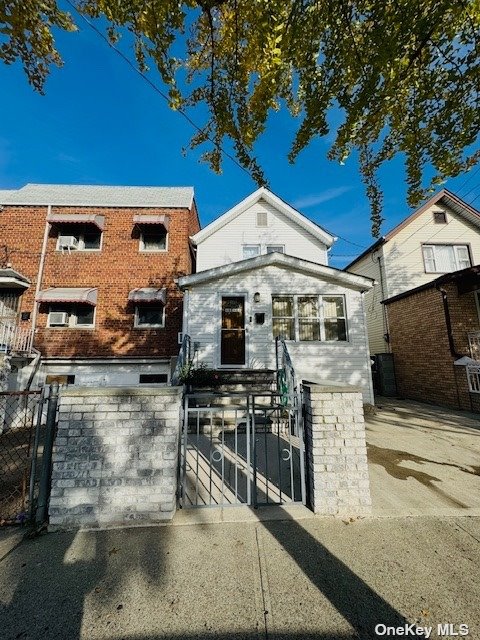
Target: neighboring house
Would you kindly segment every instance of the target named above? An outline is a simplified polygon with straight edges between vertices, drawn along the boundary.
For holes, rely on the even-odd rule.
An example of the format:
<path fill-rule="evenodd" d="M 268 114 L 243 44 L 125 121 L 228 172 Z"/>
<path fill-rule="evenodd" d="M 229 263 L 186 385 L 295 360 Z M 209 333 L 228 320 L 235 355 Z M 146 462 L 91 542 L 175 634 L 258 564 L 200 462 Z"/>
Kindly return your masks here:
<path fill-rule="evenodd" d="M 10 388 L 23 388 L 32 383 L 57 377 L 61 382 L 85 385 L 127 385 L 168 383 L 172 360 L 178 353 L 178 337 L 182 323 L 182 296 L 175 283 L 178 276 L 192 273 L 194 264 L 189 237 L 200 229 L 192 187 L 124 187 L 29 184 L 18 190 L 0 191 L 0 235 L 2 247 L 0 277 L 0 349 L 11 356 Z"/>
<path fill-rule="evenodd" d="M 184 294 L 184 331 L 192 339 L 197 360 L 217 369 L 275 369 L 275 336 L 284 337 L 298 378 L 316 381 L 328 380 L 361 386 L 366 401 L 373 402 L 368 348 L 362 294 L 373 286 L 369 278 L 348 273 L 327 266 L 327 251 L 336 239 L 265 188 L 261 188 L 192 237 L 197 253 L 197 273 L 179 279 L 179 285 Z"/>
<path fill-rule="evenodd" d="M 480 267 L 476 266 L 443 275 L 428 283 L 393 297 L 385 301 L 388 317 L 391 347 L 395 357 L 395 369 L 398 392 L 402 397 L 431 402 L 459 409 L 480 410 L 480 362 L 472 363 L 472 360 L 480 360 L 480 333 L 478 293 L 480 289 Z M 470 363 L 474 364 L 473 368 L 465 368 Z"/>
<path fill-rule="evenodd" d="M 480 263 L 480 213 L 451 192 L 443 189 L 388 233 L 377 241 L 344 269 L 376 280 L 375 285 L 365 296 L 366 311 L 370 351 L 372 355 L 393 352 L 388 322 L 387 310 L 382 301 L 435 280 L 440 274 L 457 271 Z M 426 314 L 423 321 L 430 322 Z"/>

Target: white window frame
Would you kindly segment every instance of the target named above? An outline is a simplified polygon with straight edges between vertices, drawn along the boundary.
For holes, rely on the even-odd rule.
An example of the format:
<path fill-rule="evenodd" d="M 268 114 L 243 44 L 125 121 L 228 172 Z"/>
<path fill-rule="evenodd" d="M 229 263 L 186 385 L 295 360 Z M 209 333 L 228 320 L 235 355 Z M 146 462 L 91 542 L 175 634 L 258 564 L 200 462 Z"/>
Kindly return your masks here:
<path fill-rule="evenodd" d="M 422 244 L 422 255 L 425 273 L 448 273 L 452 271 L 460 270 L 458 254 L 458 249 L 466 249 L 471 267 L 472 263 L 469 244 L 454 244 L 446 243 L 428 244 Z M 435 255 L 435 251 L 436 247 L 453 247 L 454 267 L 451 271 L 441 271 L 436 268 L 437 261 Z M 425 256 L 425 249 L 430 249 L 433 253 L 434 270 L 427 268 L 427 260 Z M 469 267 L 461 267 L 465 269 Z"/>
<path fill-rule="evenodd" d="M 101 252 L 103 243 L 103 231 L 99 229 L 98 230 L 100 234 L 100 247 L 95 249 L 91 248 L 85 248 L 84 239 L 86 232 L 85 228 L 82 228 L 81 225 L 78 225 L 81 231 L 76 233 L 74 232 L 68 234 L 66 233 L 62 233 L 62 225 L 59 225 L 59 229 L 57 237 L 56 250 L 63 253 L 71 251 L 69 249 L 61 248 L 60 245 L 60 238 L 67 235 L 71 235 L 78 239 L 78 247 L 72 250 L 74 251 L 91 252 Z M 70 225 L 73 223 L 64 223 L 64 225 Z"/>
<path fill-rule="evenodd" d="M 165 249 L 149 249 L 145 248 L 145 240 L 144 242 L 145 229 L 142 228 L 140 231 L 139 248 L 139 253 L 164 253 L 168 252 L 169 242 L 169 233 L 167 229 L 162 225 L 148 225 L 148 227 L 154 228 L 157 226 L 159 226 L 165 229 Z"/>
<path fill-rule="evenodd" d="M 248 248 L 254 248 L 252 247 L 258 248 L 258 254 L 252 257 L 258 257 L 262 252 L 262 246 L 261 244 L 257 244 L 251 243 L 253 244 L 243 244 L 242 247 L 242 259 L 248 259 L 250 258 L 246 258 L 244 254 L 244 250 Z"/>
<path fill-rule="evenodd" d="M 85 329 L 89 330 L 95 328 L 96 320 L 96 306 L 93 307 L 93 323 L 88 325 L 84 324 L 77 324 L 77 310 L 78 304 L 72 303 L 71 305 L 66 303 L 64 307 L 60 304 L 53 304 L 49 305 L 49 314 L 52 312 L 66 313 L 68 317 L 68 325 L 50 325 L 49 316 L 47 322 L 47 327 L 53 329 Z"/>
<path fill-rule="evenodd" d="M 269 248 L 274 247 L 280 248 L 283 249 L 279 252 L 285 254 L 285 245 L 283 244 L 266 244 L 265 247 L 265 254 L 272 253 L 274 253 L 268 251 Z"/>
<path fill-rule="evenodd" d="M 295 294 L 287 293 L 272 293 L 271 298 L 271 331 L 273 336 L 273 298 L 278 297 L 293 297 L 294 331 L 295 336 L 294 340 L 286 339 L 286 341 L 304 344 L 318 343 L 318 342 L 330 344 L 346 344 L 350 342 L 349 331 L 349 325 L 346 296 L 343 294 L 330 294 L 326 293 L 322 294 L 310 293 Z M 320 326 L 320 341 L 300 340 L 299 327 L 298 298 L 315 297 L 318 299 L 318 307 Z M 345 330 L 346 340 L 326 340 L 324 309 L 323 298 L 342 298 L 343 304 L 344 315 L 337 318 L 345 320 Z M 284 316 L 275 316 L 275 318 L 280 318 Z"/>
<path fill-rule="evenodd" d="M 149 303 L 145 303 L 143 304 L 135 304 L 134 324 L 134 328 L 139 329 L 151 329 L 165 328 L 165 324 L 166 312 L 165 305 L 162 305 L 163 308 L 162 321 L 161 325 L 157 323 L 153 324 L 139 324 L 139 307 L 148 306 L 150 305 L 155 307 L 160 305 Z"/>

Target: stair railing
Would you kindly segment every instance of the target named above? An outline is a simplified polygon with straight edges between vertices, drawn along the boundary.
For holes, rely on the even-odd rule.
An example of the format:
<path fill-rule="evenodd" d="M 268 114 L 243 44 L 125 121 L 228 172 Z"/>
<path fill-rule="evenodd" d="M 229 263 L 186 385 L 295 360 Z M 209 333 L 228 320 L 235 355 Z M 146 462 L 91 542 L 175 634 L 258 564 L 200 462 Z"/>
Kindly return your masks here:
<path fill-rule="evenodd" d="M 282 404 L 287 405 L 294 406 L 297 397 L 298 387 L 294 367 L 284 339 L 279 336 L 275 337 L 276 359 L 276 368 L 277 390 L 281 398 Z"/>

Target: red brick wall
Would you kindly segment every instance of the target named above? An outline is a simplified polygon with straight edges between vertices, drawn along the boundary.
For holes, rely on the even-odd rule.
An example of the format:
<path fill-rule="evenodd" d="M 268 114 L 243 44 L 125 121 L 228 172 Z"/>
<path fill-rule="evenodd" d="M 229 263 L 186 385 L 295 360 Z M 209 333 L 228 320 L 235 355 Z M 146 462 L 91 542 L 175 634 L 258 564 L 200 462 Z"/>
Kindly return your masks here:
<path fill-rule="evenodd" d="M 182 297 L 173 280 L 179 275 L 191 273 L 193 268 L 189 246 L 189 237 L 200 229 L 195 205 L 190 209 L 152 209 L 76 207 L 52 207 L 52 213 L 93 213 L 106 216 L 101 252 L 56 252 L 57 230 L 53 227 L 49 237 L 41 290 L 51 287 L 97 287 L 96 329 L 90 330 L 46 328 L 48 308 L 40 306 L 34 343 L 44 357 L 73 357 L 154 356 L 169 357 L 178 353 L 177 335 L 182 326 Z M 21 310 L 33 313 L 35 289 L 48 207 L 18 206 L 6 206 L 0 213 L 0 244 L 6 247 L 0 254 L 0 260 L 11 263 L 14 268 L 33 282 L 21 299 Z M 166 326 L 162 329 L 134 329 L 134 307 L 126 302 L 130 289 L 148 286 L 167 287 Z M 139 253 L 139 233 L 134 229 L 133 218 L 135 213 L 166 214 L 170 216 L 168 251 L 164 253 Z M 22 327 L 30 326 L 28 322 L 21 322 Z"/>
<path fill-rule="evenodd" d="M 453 364 L 455 360 L 450 351 L 441 292 L 434 288 L 429 288 L 387 305 L 390 340 L 394 359 L 398 393 L 403 397 L 434 402 L 444 406 L 470 408 L 468 389 L 462 381 L 461 376 Z M 447 292 L 455 349 L 460 354 L 469 355 L 467 332 L 479 329 L 478 315 L 473 292 L 458 296 L 456 285 L 450 284 L 444 287 Z"/>

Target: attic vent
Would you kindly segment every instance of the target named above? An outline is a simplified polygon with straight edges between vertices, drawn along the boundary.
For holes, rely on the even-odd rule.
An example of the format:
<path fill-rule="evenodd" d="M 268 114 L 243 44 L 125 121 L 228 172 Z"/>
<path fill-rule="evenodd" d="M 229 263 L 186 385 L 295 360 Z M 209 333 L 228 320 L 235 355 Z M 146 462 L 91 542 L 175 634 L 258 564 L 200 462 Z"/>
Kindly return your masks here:
<path fill-rule="evenodd" d="M 434 211 L 433 214 L 434 223 L 437 224 L 445 224 L 447 223 L 446 214 L 444 211 Z"/>
<path fill-rule="evenodd" d="M 263 211 L 258 211 L 257 214 L 257 227 L 267 227 L 268 223 L 267 212 Z"/>

